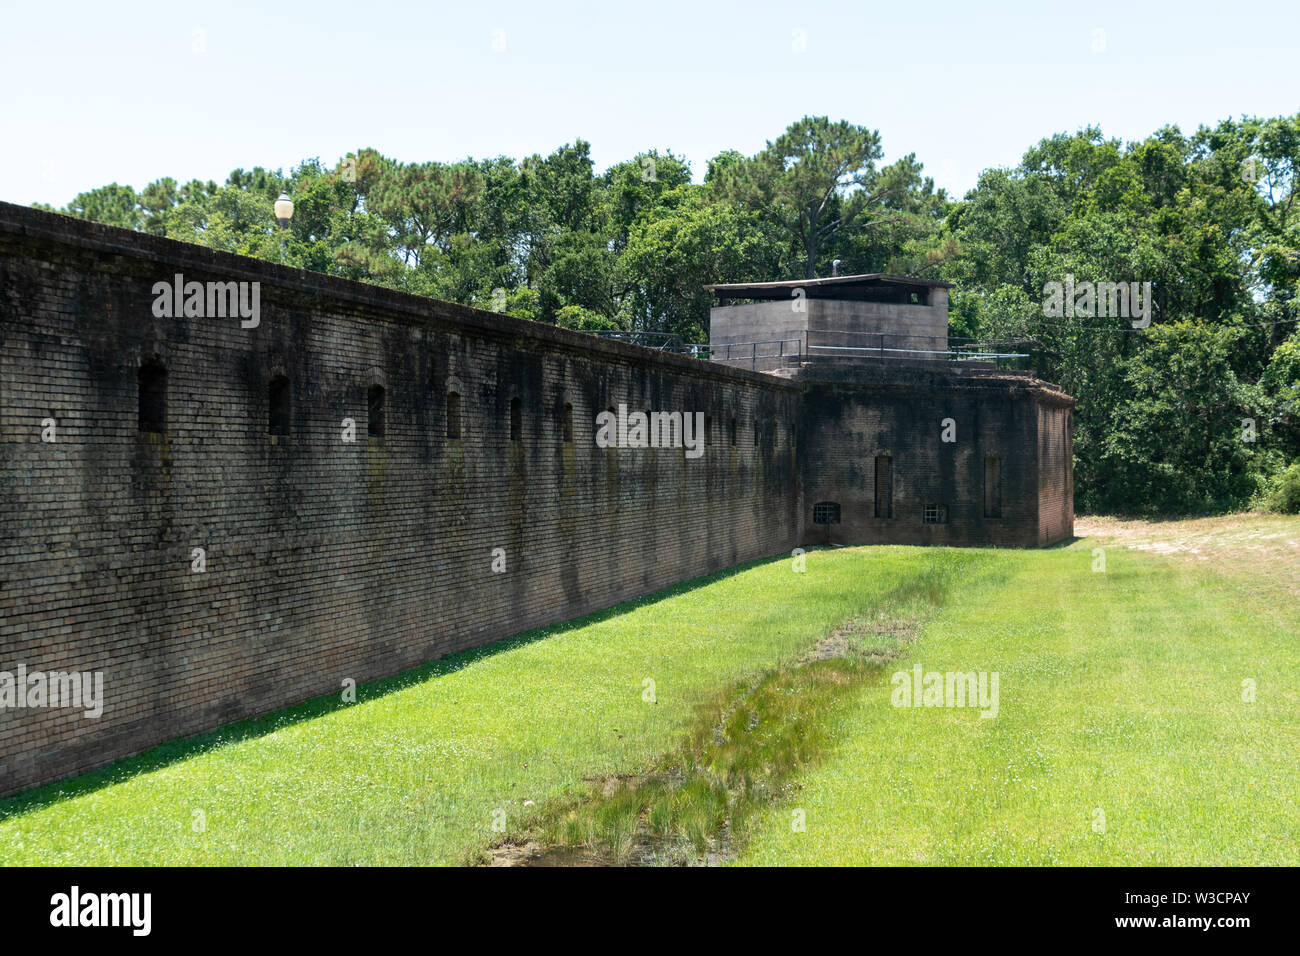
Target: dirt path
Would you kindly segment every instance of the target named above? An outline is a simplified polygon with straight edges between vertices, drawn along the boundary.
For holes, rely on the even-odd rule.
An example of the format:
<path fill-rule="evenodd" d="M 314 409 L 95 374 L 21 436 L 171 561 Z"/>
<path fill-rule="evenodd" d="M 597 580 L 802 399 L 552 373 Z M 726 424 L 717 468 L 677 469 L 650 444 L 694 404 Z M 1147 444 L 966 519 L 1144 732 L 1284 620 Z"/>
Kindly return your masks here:
<path fill-rule="evenodd" d="M 1075 535 L 1103 546 L 1116 546 L 1170 556 L 1180 560 L 1193 561 L 1242 583 L 1248 590 L 1300 599 L 1300 517 L 1250 513 L 1217 517 L 1177 520 L 1143 520 L 1079 515 L 1075 523 Z"/>

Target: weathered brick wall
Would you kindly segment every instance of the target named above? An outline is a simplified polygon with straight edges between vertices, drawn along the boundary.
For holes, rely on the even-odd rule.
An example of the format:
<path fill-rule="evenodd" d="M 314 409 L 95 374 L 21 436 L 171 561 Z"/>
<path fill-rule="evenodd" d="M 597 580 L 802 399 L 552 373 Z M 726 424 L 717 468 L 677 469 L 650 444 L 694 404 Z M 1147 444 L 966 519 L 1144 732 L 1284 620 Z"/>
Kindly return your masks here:
<path fill-rule="evenodd" d="M 791 427 L 797 418 L 799 387 L 788 382 L 220 253 L 0 203 L 0 670 L 103 671 L 106 703 L 102 717 L 90 720 L 74 709 L 0 709 L 0 792 L 9 793 L 107 763 L 161 742 L 339 689 L 344 678 L 366 681 L 536 626 L 574 617 L 721 567 L 789 549 L 798 538 L 800 517 Z M 601 450 L 594 443 L 594 415 L 621 402 L 637 410 L 705 411 L 714 429 L 705 457 L 687 461 L 681 449 Z M 261 281 L 261 322 L 245 330 L 237 318 L 156 318 L 151 287 L 179 272 L 189 281 Z M 167 368 L 167 427 L 161 436 L 138 431 L 137 373 L 142 359 L 157 354 Z M 277 374 L 290 380 L 293 424 L 286 437 L 268 435 L 268 382 Z M 385 435 L 367 437 L 367 391 L 376 383 L 386 388 Z M 450 387 L 461 394 L 462 435 L 448 439 L 445 395 Z M 520 400 L 522 440 L 510 439 L 510 401 Z M 357 421 L 357 443 L 342 442 L 343 419 Z M 493 548 L 506 549 L 506 573 L 492 572 Z M 206 550 L 206 572 L 192 572 L 193 548 Z M 42 441 L 42 419 L 56 420 L 55 442 Z M 564 404 L 572 404 L 572 441 L 564 441 Z"/>
<path fill-rule="evenodd" d="M 1030 548 L 1047 541 L 1040 541 L 1040 488 L 1050 485 L 1051 477 L 1038 455 L 1039 402 L 1043 400 L 1042 383 L 992 374 L 867 365 L 855 368 L 807 370 L 798 377 L 807 387 L 802 410 L 802 471 L 805 544 L 826 543 L 858 544 L 986 545 Z M 876 460 L 880 455 L 892 458 L 892 518 L 875 517 Z M 1000 516 L 985 517 L 985 458 L 999 458 Z M 820 502 L 839 503 L 841 524 L 828 527 L 813 523 L 813 507 Z M 923 509 L 927 502 L 947 507 L 946 523 L 925 524 Z M 954 442 L 944 442 L 944 419 L 952 419 Z"/>
<path fill-rule="evenodd" d="M 0 794 L 100 766 L 158 743 L 401 670 L 435 657 L 608 606 L 700 574 L 825 538 L 811 523 L 813 503 L 830 499 L 843 505 L 837 543 L 1044 545 L 1072 531 L 1068 398 L 1037 383 L 889 364 L 804 371 L 792 379 L 746 372 L 0 203 L 0 671 L 103 672 L 104 715 L 88 720 L 79 709 L 0 709 Z M 625 403 L 632 410 L 704 412 L 711 424 L 705 457 L 688 461 L 682 449 L 600 449 L 594 441 L 596 413 Z M 242 329 L 239 318 L 157 317 L 152 287 L 178 273 L 191 282 L 261 282 L 259 324 Z M 155 355 L 167 367 L 167 423 L 160 435 L 138 429 L 138 371 Z M 875 456 L 894 456 L 894 519 L 873 519 Z M 288 435 L 268 435 L 271 381 L 287 377 L 292 402 Z M 1001 456 L 1002 517 L 983 517 L 984 457 Z M 369 392 L 383 387 L 384 435 L 368 437 Z M 948 505 L 947 524 L 925 525 L 920 509 L 927 500 Z M 449 436 L 447 391 L 460 394 L 460 436 Z M 520 402 L 520 439 L 511 438 L 511 400 Z M 945 417 L 956 422 L 957 442 L 940 441 Z M 355 420 L 356 442 L 343 442 L 343 420 Z M 194 548 L 205 549 L 206 571 L 193 571 Z M 492 571 L 496 548 L 505 549 L 505 573 Z"/>

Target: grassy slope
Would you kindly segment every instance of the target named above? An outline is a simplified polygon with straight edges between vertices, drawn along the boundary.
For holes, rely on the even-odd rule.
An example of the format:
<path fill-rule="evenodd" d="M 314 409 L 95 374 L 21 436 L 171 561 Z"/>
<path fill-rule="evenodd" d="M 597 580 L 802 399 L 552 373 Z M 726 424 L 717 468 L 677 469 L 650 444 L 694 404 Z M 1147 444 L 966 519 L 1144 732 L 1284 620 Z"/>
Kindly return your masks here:
<path fill-rule="evenodd" d="M 934 619 L 898 670 L 919 662 L 928 670 L 997 670 L 1000 674 L 1000 715 L 986 720 L 972 710 L 894 708 L 887 681 L 866 690 L 836 718 L 837 753 L 803 777 L 800 791 L 765 820 L 739 862 L 753 864 L 1300 864 L 1300 607 L 1245 595 L 1241 582 L 1218 577 L 1207 567 L 1116 548 L 1108 550 L 1106 573 L 1091 572 L 1091 541 L 1067 549 L 1019 555 L 1018 575 L 953 604 Z M 1258 682 L 1257 702 L 1243 703 L 1241 683 L 1248 676 Z M 806 833 L 792 833 L 791 810 L 805 809 Z M 1094 809 L 1105 812 L 1105 833 L 1093 832 Z"/>
<path fill-rule="evenodd" d="M 709 587 L 680 586 L 661 598 L 546 632 L 546 640 L 514 640 L 487 653 L 447 660 L 401 680 L 361 689 L 360 702 L 347 708 L 320 702 L 242 725 L 14 800 L 0 800 L 0 864 L 364 864 L 456 862 L 492 839 L 492 811 L 503 808 L 513 830 L 527 798 L 541 805 L 588 776 L 637 769 L 676 744 L 694 718 L 696 705 L 728 683 L 794 657 L 843 621 L 869 609 L 877 597 L 935 559 L 961 563 L 973 559 L 915 549 L 818 552 L 808 555 L 809 574 L 793 574 L 788 558 L 717 576 Z M 655 680 L 658 704 L 643 703 L 643 679 Z M 192 832 L 196 809 L 206 814 L 207 832 Z"/>
<path fill-rule="evenodd" d="M 1205 566 L 1116 548 L 1108 550 L 1106 574 L 1092 574 L 1090 541 L 1066 551 L 990 552 L 889 548 L 824 551 L 808 554 L 808 574 L 792 575 L 788 559 L 763 563 L 606 614 L 459 658 L 362 690 L 361 703 L 346 708 L 322 701 L 145 756 L 0 806 L 0 863 L 454 863 L 493 840 L 492 812 L 504 808 L 511 829 L 585 777 L 643 768 L 678 743 L 695 718 L 695 706 L 731 682 L 791 658 L 937 561 L 962 582 L 898 667 L 1000 671 L 1001 714 L 983 721 L 975 711 L 892 708 L 886 681 L 835 708 L 836 747 L 827 762 L 802 776 L 804 789 L 762 821 L 742 863 L 1006 863 L 1300 863 L 1300 647 L 1300 610 L 1291 604 L 1243 595 L 1241 583 L 1218 579 Z M 1241 702 L 1241 678 L 1256 678 L 1259 701 Z M 790 833 L 790 809 L 806 810 L 807 833 Z M 645 677 L 655 678 L 658 704 L 641 701 Z M 1095 807 L 1106 811 L 1106 833 L 1091 830 Z M 190 829 L 196 808 L 207 814 L 207 832 Z"/>

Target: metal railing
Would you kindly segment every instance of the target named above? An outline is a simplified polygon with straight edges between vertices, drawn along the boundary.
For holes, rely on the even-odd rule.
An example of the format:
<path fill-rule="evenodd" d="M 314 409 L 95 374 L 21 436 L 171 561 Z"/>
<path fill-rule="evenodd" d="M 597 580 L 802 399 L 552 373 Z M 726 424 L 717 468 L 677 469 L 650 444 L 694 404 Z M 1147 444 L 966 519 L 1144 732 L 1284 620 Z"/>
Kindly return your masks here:
<path fill-rule="evenodd" d="M 752 342 L 713 346 L 708 344 L 687 343 L 676 333 L 613 330 L 601 330 L 588 333 L 601 337 L 675 354 L 679 354 L 705 361 L 736 362 L 747 363 L 756 370 L 759 361 L 777 359 L 783 364 L 801 364 L 804 356 L 803 340 L 798 338 Z M 794 363 L 787 363 L 787 359 L 793 359 Z"/>
<path fill-rule="evenodd" d="M 757 370 L 758 361 L 777 360 L 777 367 L 799 366 L 803 364 L 805 353 L 803 340 L 799 338 L 792 339 L 767 340 L 745 343 L 732 343 L 709 347 L 712 362 L 749 362 L 751 370 Z M 787 345 L 793 345 L 793 350 L 787 349 Z M 794 363 L 789 363 L 787 359 L 794 359 Z"/>
<path fill-rule="evenodd" d="M 678 353 L 689 353 L 692 348 L 698 348 L 698 346 L 689 346 L 684 342 L 679 334 L 661 332 L 614 330 L 595 330 L 589 334 L 663 351 Z"/>
<path fill-rule="evenodd" d="M 807 335 L 807 351 L 810 358 L 855 358 L 860 359 L 962 362 L 979 361 L 996 363 L 1001 360 L 1030 358 L 1028 353 L 999 351 L 991 349 L 977 340 L 940 336 L 930 336 L 907 333 L 860 332 L 843 330 L 809 329 Z"/>
<path fill-rule="evenodd" d="M 1028 344 L 1023 342 L 985 342 L 974 339 L 901 333 L 860 332 L 843 330 L 809 329 L 799 337 L 713 345 L 687 343 L 677 333 L 613 330 L 594 331 L 590 334 L 661 351 L 758 370 L 761 361 L 764 369 L 799 367 L 809 362 L 826 360 L 901 361 L 967 362 L 990 363 L 997 367 L 1032 357 L 1028 352 L 1002 350 L 999 346 Z"/>

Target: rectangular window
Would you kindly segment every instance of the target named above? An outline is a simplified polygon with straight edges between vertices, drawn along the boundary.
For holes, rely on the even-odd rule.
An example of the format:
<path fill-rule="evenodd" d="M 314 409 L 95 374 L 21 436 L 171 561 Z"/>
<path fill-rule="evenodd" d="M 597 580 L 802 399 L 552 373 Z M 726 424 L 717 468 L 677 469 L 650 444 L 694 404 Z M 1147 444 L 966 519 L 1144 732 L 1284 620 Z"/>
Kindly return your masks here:
<path fill-rule="evenodd" d="M 368 435 L 374 437 L 383 437 L 385 433 L 385 390 L 383 386 L 376 384 L 369 387 L 368 392 Z"/>
<path fill-rule="evenodd" d="M 875 518 L 892 518 L 892 456 L 877 456 L 875 460 Z"/>
<path fill-rule="evenodd" d="M 813 520 L 814 524 L 836 524 L 840 523 L 840 507 L 839 503 L 831 502 L 822 502 L 814 504 L 813 511 Z"/>
<path fill-rule="evenodd" d="M 165 431 L 166 411 L 166 368 L 157 358 L 143 362 L 138 371 L 138 428 L 140 432 L 161 434 Z"/>
<path fill-rule="evenodd" d="M 450 440 L 457 440 L 461 438 L 460 406 L 460 395 L 455 392 L 448 392 L 446 396 L 446 437 Z"/>
<path fill-rule="evenodd" d="M 291 393 L 289 381 L 284 375 L 277 375 L 271 379 L 268 391 L 268 434 L 275 436 L 288 436 L 290 430 L 291 414 Z"/>
<path fill-rule="evenodd" d="M 1001 518 L 1000 459 L 996 456 L 987 456 L 985 460 L 984 483 L 984 516 L 988 518 Z"/>
<path fill-rule="evenodd" d="M 520 441 L 522 438 L 522 422 L 521 403 L 519 398 L 512 398 L 510 404 L 510 441 Z"/>
<path fill-rule="evenodd" d="M 948 521 L 948 507 L 944 504 L 938 504 L 928 503 L 924 506 L 923 517 L 924 524 L 946 524 Z"/>

